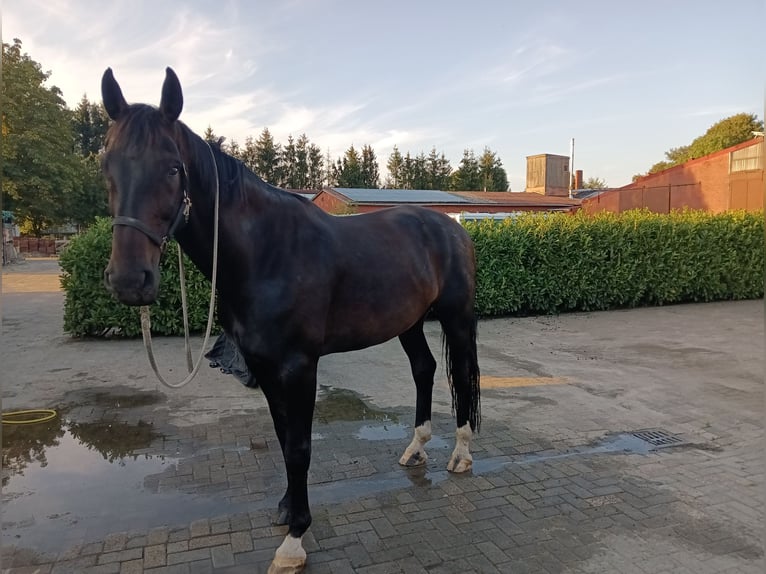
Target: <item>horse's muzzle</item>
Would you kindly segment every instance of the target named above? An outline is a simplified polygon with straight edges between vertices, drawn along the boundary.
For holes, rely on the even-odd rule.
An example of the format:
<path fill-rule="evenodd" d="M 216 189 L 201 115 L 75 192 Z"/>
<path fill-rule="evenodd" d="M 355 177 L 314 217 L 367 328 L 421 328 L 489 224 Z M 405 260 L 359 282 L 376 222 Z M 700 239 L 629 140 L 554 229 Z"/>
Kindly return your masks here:
<path fill-rule="evenodd" d="M 139 269 L 126 272 L 115 272 L 110 264 L 104 272 L 104 282 L 106 287 L 121 303 L 134 306 L 149 305 L 156 301 L 159 289 L 159 274 L 151 269 Z"/>

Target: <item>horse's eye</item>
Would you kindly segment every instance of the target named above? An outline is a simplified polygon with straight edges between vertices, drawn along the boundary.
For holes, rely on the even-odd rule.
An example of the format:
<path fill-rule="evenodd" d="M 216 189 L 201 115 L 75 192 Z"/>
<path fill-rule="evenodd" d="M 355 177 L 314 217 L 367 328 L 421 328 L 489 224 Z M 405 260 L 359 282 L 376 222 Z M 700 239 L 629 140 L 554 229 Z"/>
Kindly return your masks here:
<path fill-rule="evenodd" d="M 179 167 L 178 166 L 174 166 L 172 167 L 171 167 L 168 173 L 169 176 L 174 176 L 178 175 L 179 171 Z"/>

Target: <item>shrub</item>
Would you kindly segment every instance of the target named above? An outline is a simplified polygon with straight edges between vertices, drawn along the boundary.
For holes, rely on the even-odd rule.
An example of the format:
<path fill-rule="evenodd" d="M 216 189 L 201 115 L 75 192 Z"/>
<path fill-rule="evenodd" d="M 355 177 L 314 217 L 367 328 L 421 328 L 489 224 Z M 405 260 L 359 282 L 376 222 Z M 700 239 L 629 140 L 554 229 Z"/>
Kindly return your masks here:
<path fill-rule="evenodd" d="M 485 221 L 464 224 L 475 242 L 477 258 L 477 311 L 481 316 L 543 314 L 715 300 L 758 298 L 764 294 L 764 213 L 729 212 L 720 214 L 688 211 L 662 215 L 638 210 L 619 214 L 527 214 L 504 222 Z M 140 334 L 139 308 L 126 306 L 113 299 L 103 285 L 103 271 L 108 262 L 111 244 L 111 225 L 109 219 L 101 219 L 87 231 L 72 240 L 60 258 L 63 271 L 62 284 L 65 291 L 64 330 L 76 336 L 97 336 L 116 331 L 126 337 Z M 183 333 L 176 247 L 170 244 L 161 262 L 161 284 L 158 304 L 152 307 L 153 333 L 175 335 Z M 202 331 L 206 325 L 210 284 L 189 260 L 185 259 L 191 330 Z"/>
<path fill-rule="evenodd" d="M 466 223 L 466 227 L 474 240 L 477 256 L 477 309 L 480 315 L 525 314 L 544 314 L 578 310 L 594 310 L 687 302 L 763 297 L 764 249 L 763 213 L 729 212 L 720 214 L 686 211 L 664 215 L 641 211 L 629 211 L 622 214 L 604 213 L 594 216 L 583 214 L 525 214 L 513 220 Z"/>
<path fill-rule="evenodd" d="M 108 334 L 117 334 L 132 337 L 140 334 L 139 308 L 125 305 L 116 300 L 106 289 L 103 282 L 103 272 L 108 263 L 111 247 L 111 219 L 99 218 L 96 223 L 83 233 L 72 239 L 60 256 L 60 263 L 63 271 L 61 282 L 65 293 L 64 316 L 64 330 L 75 336 L 102 336 Z M 152 332 L 163 335 L 177 335 L 183 333 L 183 323 L 176 243 L 171 242 L 162 257 L 161 264 L 160 292 L 157 303 L 151 307 L 152 315 Z M 206 326 L 210 292 L 209 283 L 185 255 L 186 283 L 190 330 L 197 332 L 203 331 Z"/>

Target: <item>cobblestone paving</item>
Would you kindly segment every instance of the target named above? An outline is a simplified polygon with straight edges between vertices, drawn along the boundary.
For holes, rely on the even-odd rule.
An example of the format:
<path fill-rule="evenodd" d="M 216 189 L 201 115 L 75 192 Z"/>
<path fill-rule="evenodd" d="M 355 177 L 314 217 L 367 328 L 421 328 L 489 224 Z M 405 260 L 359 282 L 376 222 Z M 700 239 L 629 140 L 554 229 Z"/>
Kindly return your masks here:
<path fill-rule="evenodd" d="M 317 422 L 311 476 L 314 522 L 303 542 L 310 556 L 306 572 L 487 572 L 746 573 L 763 571 L 763 554 L 759 538 L 763 507 L 759 498 L 763 467 L 758 445 L 762 434 L 756 425 L 732 424 L 727 434 L 705 434 L 716 441 L 686 435 L 691 444 L 649 452 L 599 451 L 597 442 L 578 445 L 550 441 L 497 420 L 485 420 L 484 430 L 475 444 L 476 471 L 471 476 L 453 476 L 443 471 L 452 441 L 437 442 L 427 469 L 404 471 L 395 462 L 405 441 L 385 438 L 386 427 L 399 424 L 391 420 Z M 162 421 L 162 411 L 141 406 L 118 410 L 127 422 L 152 416 L 154 429 L 161 437 L 145 450 L 177 458 L 178 462 L 144 480 L 144 489 L 157 493 L 180 492 L 219 499 L 228 512 L 182 524 L 170 523 L 122 532 L 116 519 L 113 533 L 82 532 L 82 539 L 53 555 L 6 544 L 3 566 L 6 573 L 139 573 L 264 572 L 286 531 L 271 524 L 272 510 L 285 487 L 281 459 L 266 410 L 205 425 L 177 428 Z M 84 422 L 114 418 L 117 409 L 80 406 L 67 414 Z M 441 415 L 435 423 L 436 434 L 452 437 L 452 419 Z M 384 438 L 373 441 L 356 438 L 361 427 L 380 430 Z M 389 415 L 406 420 L 411 413 L 403 411 Z M 501 392 L 485 400 L 501 400 Z"/>
<path fill-rule="evenodd" d="M 483 426 L 473 445 L 475 468 L 470 475 L 450 475 L 444 470 L 454 442 L 454 426 L 444 380 L 434 392 L 434 431 L 427 468 L 404 470 L 396 464 L 411 435 L 414 395 L 408 367 L 396 342 L 350 356 L 330 357 L 319 364 L 321 389 L 316 411 L 309 493 L 314 521 L 303 542 L 308 554 L 307 573 L 491 573 L 742 574 L 764 572 L 763 347 L 763 302 L 741 302 L 480 322 L 479 354 L 483 372 L 492 383 L 483 391 Z M 61 295 L 44 282 L 35 288 L 34 273 L 56 273 L 55 263 L 30 263 L 14 272 L 32 285 L 3 295 L 3 411 L 31 408 L 55 408 L 60 416 L 48 425 L 30 425 L 22 433 L 3 427 L 3 574 L 62 573 L 176 574 L 265 572 L 286 530 L 271 523 L 285 486 L 283 464 L 263 397 L 212 371 L 181 392 L 165 393 L 148 377 L 140 342 L 70 341 L 60 330 Z M 660 429 L 683 440 L 680 445 L 656 449 L 629 434 L 641 429 Z M 157 339 L 159 354 L 181 356 L 182 342 Z M 438 349 L 439 328 L 428 324 L 428 340 Z M 36 476 L 49 477 L 47 483 L 24 483 Z"/>

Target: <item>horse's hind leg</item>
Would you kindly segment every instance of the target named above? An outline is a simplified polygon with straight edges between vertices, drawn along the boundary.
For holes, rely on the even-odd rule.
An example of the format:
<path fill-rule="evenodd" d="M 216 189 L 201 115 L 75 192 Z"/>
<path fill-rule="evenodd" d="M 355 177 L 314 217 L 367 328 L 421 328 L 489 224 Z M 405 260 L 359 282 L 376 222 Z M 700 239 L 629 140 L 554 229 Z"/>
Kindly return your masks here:
<path fill-rule="evenodd" d="M 399 337 L 401 343 L 409 359 L 417 393 L 414 436 L 411 442 L 400 459 L 399 463 L 404 466 L 418 466 L 426 463 L 427 457 L 424 447 L 431 437 L 432 392 L 436 367 L 436 362 L 429 348 L 423 332 L 423 321 L 422 319 Z"/>
<path fill-rule="evenodd" d="M 472 456 L 470 452 L 470 441 L 480 425 L 480 398 L 479 371 L 476 348 L 476 320 L 472 311 L 464 313 L 444 314 L 441 320 L 446 340 L 447 361 L 447 372 L 452 391 L 454 408 L 457 422 L 456 445 L 448 463 L 448 471 L 457 473 L 466 472 L 472 468 Z"/>

